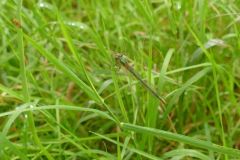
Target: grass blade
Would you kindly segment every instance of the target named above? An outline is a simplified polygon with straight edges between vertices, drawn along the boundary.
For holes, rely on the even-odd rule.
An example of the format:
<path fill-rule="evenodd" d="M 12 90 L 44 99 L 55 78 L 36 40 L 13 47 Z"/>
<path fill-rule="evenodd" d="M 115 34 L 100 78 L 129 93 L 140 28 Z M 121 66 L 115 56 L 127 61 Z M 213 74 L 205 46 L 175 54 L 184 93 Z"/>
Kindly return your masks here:
<path fill-rule="evenodd" d="M 40 53 L 56 66 L 59 69 L 63 72 L 77 84 L 88 96 L 94 100 L 99 103 L 103 103 L 102 102 L 96 95 L 92 89 L 80 79 L 79 78 L 77 75 L 64 64 L 60 61 L 52 54 L 50 53 L 46 50 L 30 37 L 29 36 L 25 34 L 24 36 L 39 52 Z"/>
<path fill-rule="evenodd" d="M 145 127 L 140 126 L 127 123 L 121 123 L 122 128 L 126 130 L 133 131 L 139 133 L 152 135 L 161 137 L 165 139 L 175 141 L 193 146 L 204 149 L 207 149 L 216 152 L 220 154 L 225 154 L 230 156 L 239 157 L 240 155 L 240 150 L 230 148 L 222 146 L 212 143 L 198 139 L 190 137 L 183 135 L 165 131 L 153 128 Z"/>
<path fill-rule="evenodd" d="M 207 156 L 195 150 L 189 149 L 175 149 L 177 150 L 173 150 L 164 154 L 163 157 L 165 159 L 169 158 L 182 157 L 180 158 L 188 157 L 192 157 L 197 158 L 203 160 L 210 160 L 212 159 Z"/>
<path fill-rule="evenodd" d="M 4 136 L 1 132 L 0 135 L 0 147 L 2 152 L 6 147 L 10 149 L 12 153 L 14 153 L 18 155 L 21 160 L 28 160 L 28 159 L 25 154 L 21 152 L 23 151 L 18 150 L 6 137 L 7 136 Z"/>
<path fill-rule="evenodd" d="M 132 147 L 127 147 L 128 150 L 135 153 L 143 156 L 150 159 L 155 160 L 163 160 L 160 158 L 150 154 L 134 148 Z M 104 139 L 105 139 L 110 142 L 120 146 L 123 147 L 125 147 L 125 145 L 109 138 L 103 135 L 96 133 L 93 132 L 94 134 Z"/>

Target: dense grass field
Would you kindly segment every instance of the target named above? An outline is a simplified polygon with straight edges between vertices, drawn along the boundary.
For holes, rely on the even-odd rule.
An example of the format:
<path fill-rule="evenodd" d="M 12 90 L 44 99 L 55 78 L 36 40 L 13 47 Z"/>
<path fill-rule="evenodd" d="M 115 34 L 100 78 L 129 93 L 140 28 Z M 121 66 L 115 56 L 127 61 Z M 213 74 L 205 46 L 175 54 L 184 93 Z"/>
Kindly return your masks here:
<path fill-rule="evenodd" d="M 206 160 L 235 160 L 240 159 L 240 31 L 240 1 L 233 0 L 120 0 L 0 0 L 0 131 L 0 160 L 12 159 L 69 160 L 91 159 L 112 160 L 133 160 L 157 159 L 168 160 L 191 160 L 195 159 Z M 115 59 L 116 53 L 123 55 L 126 61 L 157 94 L 165 99 L 166 103 L 162 103 L 146 88 L 122 65 Z"/>

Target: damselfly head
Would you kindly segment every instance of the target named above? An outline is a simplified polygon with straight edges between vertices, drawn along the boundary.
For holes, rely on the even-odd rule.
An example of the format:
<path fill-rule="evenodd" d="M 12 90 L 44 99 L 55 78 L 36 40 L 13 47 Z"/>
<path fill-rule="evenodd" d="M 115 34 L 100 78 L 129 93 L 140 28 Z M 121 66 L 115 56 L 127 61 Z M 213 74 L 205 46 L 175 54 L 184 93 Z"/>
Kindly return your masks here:
<path fill-rule="evenodd" d="M 117 53 L 114 55 L 115 59 L 120 59 L 124 56 L 122 54 L 118 53 Z"/>
<path fill-rule="evenodd" d="M 128 63 L 128 59 L 125 55 L 118 53 L 116 53 L 115 56 L 116 61 L 121 63 L 122 64 L 127 64 Z"/>
<path fill-rule="evenodd" d="M 123 55 L 118 53 L 114 53 L 113 55 L 113 59 L 114 57 L 116 64 L 115 62 L 116 67 L 115 65 L 116 68 L 115 69 L 119 70 L 121 67 L 121 58 Z"/>

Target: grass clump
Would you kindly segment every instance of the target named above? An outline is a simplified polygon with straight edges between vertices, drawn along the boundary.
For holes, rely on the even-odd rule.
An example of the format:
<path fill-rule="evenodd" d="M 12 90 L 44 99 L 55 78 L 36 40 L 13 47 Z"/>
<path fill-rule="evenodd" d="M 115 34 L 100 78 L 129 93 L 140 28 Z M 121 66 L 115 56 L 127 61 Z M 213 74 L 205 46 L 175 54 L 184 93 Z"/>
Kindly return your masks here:
<path fill-rule="evenodd" d="M 239 17 L 240 3 L 236 1 L 187 1 L 179 0 L 173 1 L 155 0 L 111 1 L 63 0 L 42 1 L 2 0 L 0 4 L 0 29 L 1 33 L 0 58 L 0 149 L 0 159 L 205 159 L 240 159 L 239 118 L 240 80 L 239 31 Z M 118 67 L 114 58 L 114 52 L 124 54 L 140 76 L 167 101 L 163 108 L 158 99 L 145 88 L 126 69 Z"/>

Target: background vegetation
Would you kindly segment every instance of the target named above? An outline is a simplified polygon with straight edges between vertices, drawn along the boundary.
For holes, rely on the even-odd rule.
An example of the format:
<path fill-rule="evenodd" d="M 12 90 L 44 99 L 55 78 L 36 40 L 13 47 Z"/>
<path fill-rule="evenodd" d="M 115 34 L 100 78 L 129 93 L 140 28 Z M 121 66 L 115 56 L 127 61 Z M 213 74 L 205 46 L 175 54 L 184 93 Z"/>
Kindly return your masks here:
<path fill-rule="evenodd" d="M 175 159 L 240 159 L 240 127 L 240 108 L 240 60 L 239 56 L 240 42 L 239 22 L 240 2 L 236 0 L 202 0 L 196 1 L 174 0 L 66 0 L 39 1 L 33 0 L 0 0 L 0 7 L 0 115 L 0 159 Z M 157 93 L 166 98 L 166 105 L 160 105 L 159 101 L 149 92 L 125 69 L 118 67 L 113 57 L 113 52 L 120 52 L 129 58 L 129 62 L 147 83 L 156 89 Z"/>

